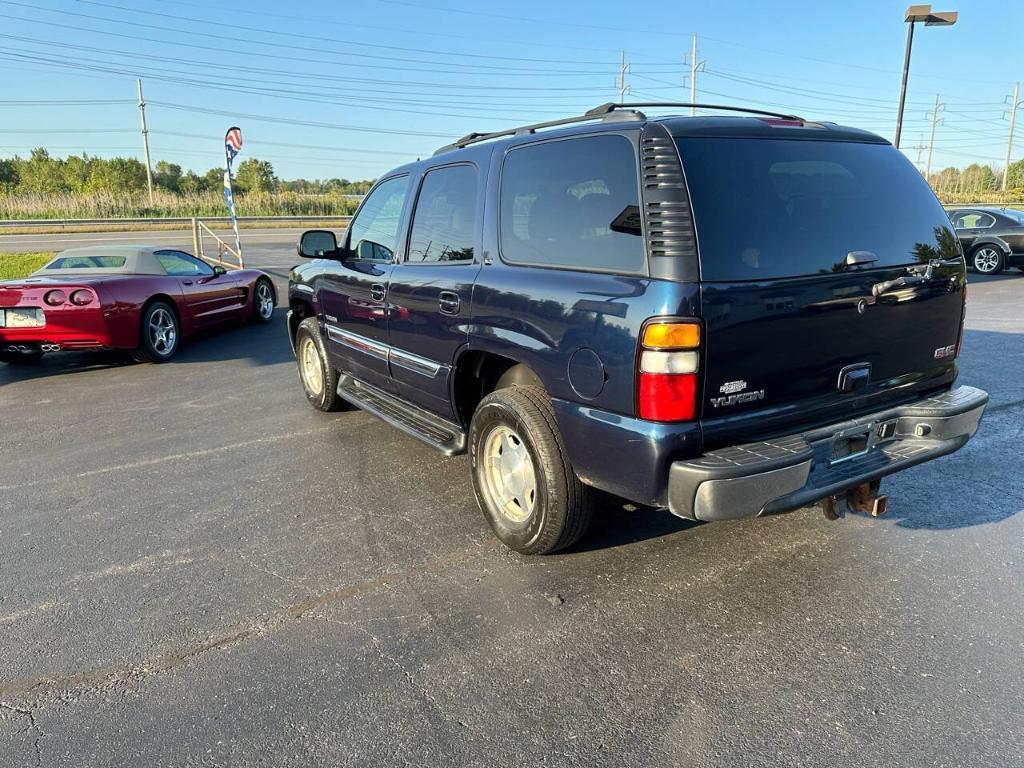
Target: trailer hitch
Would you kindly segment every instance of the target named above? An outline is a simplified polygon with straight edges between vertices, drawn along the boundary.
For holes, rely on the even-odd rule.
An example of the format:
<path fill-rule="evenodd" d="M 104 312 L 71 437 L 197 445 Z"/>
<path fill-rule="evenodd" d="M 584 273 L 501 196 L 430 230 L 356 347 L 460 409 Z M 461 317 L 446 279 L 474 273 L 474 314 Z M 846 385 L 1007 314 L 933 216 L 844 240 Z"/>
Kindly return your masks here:
<path fill-rule="evenodd" d="M 887 495 L 879 493 L 880 487 L 879 479 L 850 488 L 845 494 L 826 497 L 821 502 L 822 509 L 826 518 L 830 520 L 838 520 L 848 512 L 860 512 L 879 518 L 888 512 L 888 499 Z"/>

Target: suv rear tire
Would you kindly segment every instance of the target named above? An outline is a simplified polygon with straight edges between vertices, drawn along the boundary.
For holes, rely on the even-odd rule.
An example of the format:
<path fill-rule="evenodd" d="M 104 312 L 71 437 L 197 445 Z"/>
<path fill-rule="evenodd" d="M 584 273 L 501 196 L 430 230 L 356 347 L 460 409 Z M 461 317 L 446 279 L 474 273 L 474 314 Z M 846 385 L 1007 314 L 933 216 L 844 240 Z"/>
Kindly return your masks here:
<path fill-rule="evenodd" d="M 311 317 L 303 320 L 296 331 L 295 342 L 296 357 L 300 381 L 307 399 L 312 406 L 318 410 L 328 412 L 343 410 L 346 404 L 337 394 L 338 375 L 328 360 L 317 318 Z"/>
<path fill-rule="evenodd" d="M 593 503 L 591 490 L 579 481 L 569 461 L 550 401 L 543 389 L 533 386 L 513 386 L 492 392 L 483 399 L 474 413 L 470 427 L 469 444 L 473 486 L 480 507 L 497 537 L 508 547 L 523 554 L 546 554 L 570 547 L 583 536 L 591 523 Z"/>

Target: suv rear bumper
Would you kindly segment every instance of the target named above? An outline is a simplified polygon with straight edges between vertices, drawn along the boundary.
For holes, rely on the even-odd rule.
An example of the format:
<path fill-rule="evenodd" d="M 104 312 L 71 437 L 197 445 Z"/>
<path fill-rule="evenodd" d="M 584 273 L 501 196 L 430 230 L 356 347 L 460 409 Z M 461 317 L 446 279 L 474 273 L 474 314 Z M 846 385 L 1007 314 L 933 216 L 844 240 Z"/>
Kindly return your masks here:
<path fill-rule="evenodd" d="M 964 385 L 935 396 L 818 429 L 766 441 L 728 447 L 706 453 L 699 458 L 674 462 L 670 467 L 668 497 L 670 511 L 680 517 L 699 520 L 725 520 L 788 512 L 894 472 L 956 451 L 966 443 L 976 431 L 989 397 L 985 391 Z M 844 452 L 852 450 L 854 454 L 836 458 Z"/>

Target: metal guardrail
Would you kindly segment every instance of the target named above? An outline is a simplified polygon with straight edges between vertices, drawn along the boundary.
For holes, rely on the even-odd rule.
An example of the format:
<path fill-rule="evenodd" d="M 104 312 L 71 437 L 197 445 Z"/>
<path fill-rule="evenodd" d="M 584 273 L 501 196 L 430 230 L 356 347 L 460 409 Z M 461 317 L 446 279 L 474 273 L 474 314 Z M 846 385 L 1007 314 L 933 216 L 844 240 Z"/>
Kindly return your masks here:
<path fill-rule="evenodd" d="M 9 228 L 42 227 L 57 227 L 61 228 L 96 225 L 110 226 L 127 225 L 156 225 L 178 224 L 189 228 L 194 217 L 141 217 L 135 218 L 56 219 L 28 219 L 18 220 L 8 219 L 0 220 L 0 229 Z M 351 217 L 347 215 L 303 215 L 301 216 L 238 216 L 239 223 L 292 223 L 299 225 L 304 222 L 337 221 L 346 224 Z M 203 217 L 203 222 L 230 224 L 230 218 L 226 216 L 219 217 Z"/>

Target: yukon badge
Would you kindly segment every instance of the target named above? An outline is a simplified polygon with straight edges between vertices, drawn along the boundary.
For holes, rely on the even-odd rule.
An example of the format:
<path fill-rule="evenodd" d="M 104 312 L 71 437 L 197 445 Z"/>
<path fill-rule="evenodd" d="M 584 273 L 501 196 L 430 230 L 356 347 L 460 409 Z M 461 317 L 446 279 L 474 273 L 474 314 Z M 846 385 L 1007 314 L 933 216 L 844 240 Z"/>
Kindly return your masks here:
<path fill-rule="evenodd" d="M 745 392 L 747 385 L 746 380 L 738 380 L 724 383 L 719 389 L 725 396 L 711 398 L 710 403 L 716 408 L 757 401 L 764 399 L 764 390 L 760 390 Z"/>

